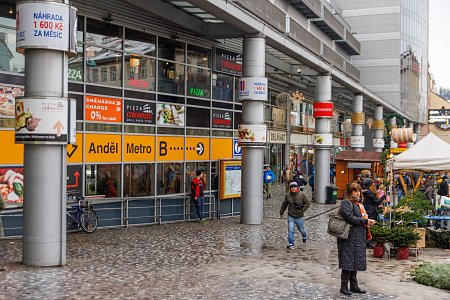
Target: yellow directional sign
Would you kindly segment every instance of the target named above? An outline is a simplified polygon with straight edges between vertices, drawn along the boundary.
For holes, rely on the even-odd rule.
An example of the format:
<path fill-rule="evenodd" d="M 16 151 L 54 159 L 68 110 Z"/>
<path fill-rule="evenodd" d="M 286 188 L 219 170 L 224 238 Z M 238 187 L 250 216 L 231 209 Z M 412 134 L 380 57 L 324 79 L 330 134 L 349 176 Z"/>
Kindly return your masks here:
<path fill-rule="evenodd" d="M 184 160 L 184 137 L 177 137 L 157 136 L 156 151 L 157 149 L 156 156 L 158 161 L 180 161 Z"/>
<path fill-rule="evenodd" d="M 210 146 L 209 148 L 210 139 L 208 138 L 203 138 L 187 137 L 186 140 L 186 146 L 185 150 L 186 156 L 186 160 L 209 160 L 209 154 Z"/>
<path fill-rule="evenodd" d="M 103 134 L 85 134 L 85 146 L 84 150 L 85 154 L 85 162 L 114 162 L 121 163 L 121 149 L 122 151 L 121 135 Z"/>
<path fill-rule="evenodd" d="M 125 162 L 151 162 L 155 160 L 155 136 L 130 135 L 124 135 L 124 143 L 123 147 L 124 159 Z"/>
<path fill-rule="evenodd" d="M 233 158 L 233 139 L 231 138 L 212 138 L 212 144 L 211 159 L 214 160 Z"/>
<path fill-rule="evenodd" d="M 67 163 L 81 163 L 82 161 L 83 138 L 83 136 L 81 133 L 77 133 L 76 136 L 76 144 L 71 144 L 67 145 Z"/>

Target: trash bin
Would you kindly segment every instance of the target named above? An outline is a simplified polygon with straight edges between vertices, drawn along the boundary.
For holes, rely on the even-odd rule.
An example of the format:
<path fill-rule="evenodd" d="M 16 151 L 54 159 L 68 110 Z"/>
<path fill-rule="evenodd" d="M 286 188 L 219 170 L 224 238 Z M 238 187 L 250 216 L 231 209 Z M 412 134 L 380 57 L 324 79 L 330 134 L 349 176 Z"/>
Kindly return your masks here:
<path fill-rule="evenodd" d="M 332 186 L 327 186 L 326 189 L 326 204 L 336 204 L 338 192 L 338 187 Z"/>

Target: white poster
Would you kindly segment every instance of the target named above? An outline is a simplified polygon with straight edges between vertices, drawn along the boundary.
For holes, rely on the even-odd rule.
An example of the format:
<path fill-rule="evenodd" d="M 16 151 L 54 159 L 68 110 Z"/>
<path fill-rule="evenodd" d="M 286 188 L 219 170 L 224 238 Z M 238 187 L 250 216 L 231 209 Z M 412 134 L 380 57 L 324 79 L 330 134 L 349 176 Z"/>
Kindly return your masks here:
<path fill-rule="evenodd" d="M 67 144 L 68 140 L 68 100 L 63 98 L 57 98 L 53 99 L 49 98 L 36 99 L 32 98 L 24 98 L 20 99 L 16 99 L 16 136 L 16 143 L 29 144 Z"/>
<path fill-rule="evenodd" d="M 17 52 L 23 53 L 26 48 L 41 48 L 65 51 L 69 50 L 69 37 L 74 31 L 70 29 L 69 14 L 69 6 L 61 3 L 47 2 L 39 2 L 37 3 L 26 2 L 17 4 L 16 17 L 16 46 Z M 76 27 L 76 24 L 71 25 Z"/>
<path fill-rule="evenodd" d="M 183 105 L 167 104 L 156 104 L 156 120 L 158 125 L 174 126 L 183 127 L 185 124 L 185 108 Z"/>
<path fill-rule="evenodd" d="M 240 146 L 262 146 L 266 144 L 267 140 L 266 136 L 267 134 L 267 126 L 264 124 L 239 124 L 238 129 L 238 138 Z"/>
<path fill-rule="evenodd" d="M 226 166 L 225 169 L 226 170 L 225 175 L 225 188 L 224 195 L 225 197 L 232 196 L 240 195 L 241 193 L 241 166 L 235 166 L 237 165 L 233 166 Z"/>
<path fill-rule="evenodd" d="M 267 101 L 268 97 L 268 81 L 266 77 L 244 77 L 239 80 L 238 100 L 256 100 Z"/>

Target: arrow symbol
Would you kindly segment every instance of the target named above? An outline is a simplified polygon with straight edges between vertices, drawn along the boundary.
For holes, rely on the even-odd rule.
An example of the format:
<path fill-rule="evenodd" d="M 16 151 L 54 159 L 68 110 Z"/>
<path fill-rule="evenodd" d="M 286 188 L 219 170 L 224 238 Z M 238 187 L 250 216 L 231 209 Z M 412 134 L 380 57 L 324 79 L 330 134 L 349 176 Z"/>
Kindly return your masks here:
<path fill-rule="evenodd" d="M 200 142 L 199 142 L 196 147 L 196 151 L 198 155 L 202 155 L 204 151 L 204 145 Z"/>
<path fill-rule="evenodd" d="M 53 127 L 53 129 L 56 129 L 56 133 L 58 137 L 61 136 L 61 133 L 64 128 L 63 124 L 59 121 L 57 121 Z"/>
<path fill-rule="evenodd" d="M 75 180 L 75 184 L 71 185 L 67 185 L 67 188 L 74 188 L 78 187 L 79 183 L 79 179 L 80 173 L 77 171 L 76 170 L 74 174 Z"/>
<path fill-rule="evenodd" d="M 68 158 L 71 158 L 78 147 L 78 145 L 76 145 L 72 144 L 72 148 L 73 148 L 71 152 L 69 153 L 68 151 L 67 154 Z"/>

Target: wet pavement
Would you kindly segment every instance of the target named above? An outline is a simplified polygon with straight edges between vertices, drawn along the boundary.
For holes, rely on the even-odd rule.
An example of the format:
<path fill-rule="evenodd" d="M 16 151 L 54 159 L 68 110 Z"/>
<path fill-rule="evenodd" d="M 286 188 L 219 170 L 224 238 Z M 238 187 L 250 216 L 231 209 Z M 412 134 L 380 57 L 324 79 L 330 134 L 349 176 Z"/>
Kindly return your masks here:
<path fill-rule="evenodd" d="M 205 224 L 196 222 L 97 230 L 94 234 L 76 233 L 67 235 L 67 263 L 64 267 L 42 268 L 25 266 L 20 263 L 22 244 L 20 239 L 0 240 L 0 293 L 0 299 L 331 299 L 346 298 L 339 294 L 340 272 L 337 266 L 336 241 L 326 233 L 327 213 L 306 221 L 309 238 L 306 244 L 301 243 L 301 236 L 297 231 L 295 250 L 287 250 L 287 220 L 278 218 L 284 187 L 273 189 L 274 198 L 265 200 L 263 225 L 241 225 L 239 217 L 211 220 Z M 360 284 L 370 292 L 363 296 L 352 296 L 352 299 L 421 299 L 425 298 L 450 299 L 450 293 L 414 283 L 408 276 L 408 270 L 428 256 L 448 262 L 448 254 L 443 250 L 435 253 L 425 252 L 418 261 L 399 262 L 393 259 L 376 260 L 368 253 L 368 271 L 359 273 Z M 306 214 L 306 219 L 331 209 L 335 205 L 314 204 Z"/>

